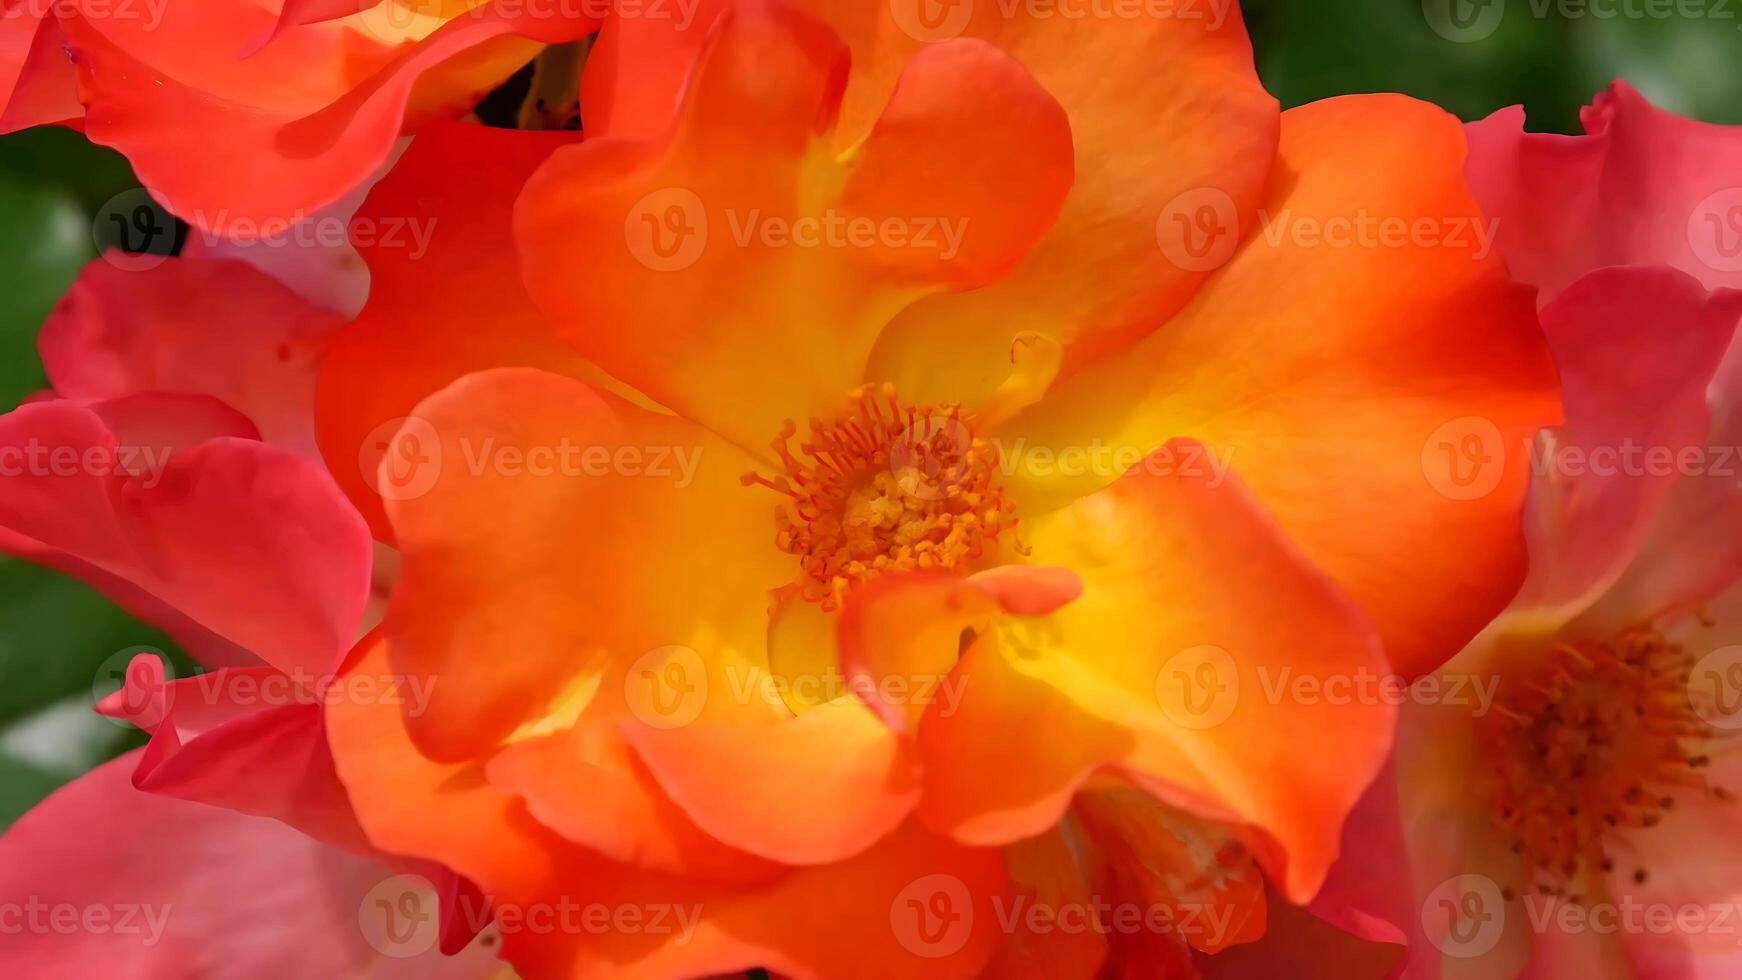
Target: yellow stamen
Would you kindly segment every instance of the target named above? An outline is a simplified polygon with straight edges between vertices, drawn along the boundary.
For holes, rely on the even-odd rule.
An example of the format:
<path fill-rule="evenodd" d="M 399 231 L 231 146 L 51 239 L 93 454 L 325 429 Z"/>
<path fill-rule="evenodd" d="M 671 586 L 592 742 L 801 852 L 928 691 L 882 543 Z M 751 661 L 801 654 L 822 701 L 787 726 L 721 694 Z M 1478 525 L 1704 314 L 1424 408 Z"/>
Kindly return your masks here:
<path fill-rule="evenodd" d="M 1546 895 L 1580 894 L 1568 889 L 1586 873 L 1614 870 L 1609 846 L 1620 834 L 1655 827 L 1675 804 L 1674 791 L 1691 789 L 1721 802 L 1729 793 L 1706 780 L 1707 747 L 1721 734 L 1698 713 L 1687 688 L 1692 656 L 1651 628 L 1633 628 L 1610 640 L 1583 640 L 1555 645 L 1540 672 L 1508 682 L 1479 731 L 1483 749 L 1497 783 L 1491 818 L 1514 838 L 1513 851 L 1525 859 L 1532 879 L 1522 884 Z M 1634 879 L 1643 881 L 1648 869 L 1637 868 Z"/>
<path fill-rule="evenodd" d="M 903 406 L 889 383 L 878 389 L 866 385 L 851 394 L 848 408 L 831 421 L 811 420 L 808 440 L 791 449 L 798 427 L 789 421 L 772 444 L 784 468 L 781 476 L 745 475 L 744 484 L 766 486 L 792 499 L 776 513 L 776 547 L 799 558 L 801 573 L 797 593 L 831 611 L 854 585 L 889 570 L 964 571 L 1017 523 L 997 478 L 997 448 L 972 433 L 972 420 L 956 406 Z"/>

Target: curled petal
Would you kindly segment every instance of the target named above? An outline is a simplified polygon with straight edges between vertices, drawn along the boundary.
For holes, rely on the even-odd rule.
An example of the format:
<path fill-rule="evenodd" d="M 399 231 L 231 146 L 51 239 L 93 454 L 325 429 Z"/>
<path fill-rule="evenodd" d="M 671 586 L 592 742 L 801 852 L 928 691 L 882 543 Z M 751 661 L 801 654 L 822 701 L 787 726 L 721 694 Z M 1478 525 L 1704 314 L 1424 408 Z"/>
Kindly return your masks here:
<path fill-rule="evenodd" d="M 864 592 L 865 611 L 843 615 L 843 626 L 885 623 L 862 636 L 893 630 L 902 642 L 880 639 L 868 648 L 896 652 L 894 663 L 940 669 L 956 655 L 964 626 L 973 626 L 972 643 L 950 671 L 961 697 L 935 699 L 918 722 L 918 745 L 927 778 L 920 813 L 929 825 L 976 844 L 1001 844 L 1042 831 L 1057 821 L 1088 774 L 1110 766 L 1127 772 L 1171 804 L 1211 819 L 1252 823 L 1278 842 L 1259 854 L 1297 901 L 1312 897 L 1336 854 L 1342 823 L 1389 750 L 1394 709 L 1381 698 L 1353 698 L 1350 703 L 1297 695 L 1303 685 L 1378 683 L 1390 675 L 1370 623 L 1295 551 L 1239 484 L 1136 472 L 1065 510 L 1026 524 L 1037 560 L 1055 561 L 1082 577 L 1082 597 L 1040 617 L 989 617 L 984 595 L 966 580 L 914 580 Z M 865 641 L 843 634 L 844 652 Z M 1298 778 L 1275 780 L 1279 765 Z"/>
<path fill-rule="evenodd" d="M 338 316 L 315 309 L 266 274 L 242 262 L 171 260 L 150 270 L 130 271 L 100 260 L 87 267 L 43 327 L 38 343 L 51 384 L 60 396 L 81 401 L 98 401 L 151 392 L 209 395 L 247 415 L 267 441 L 312 454 L 315 369 L 329 335 L 341 325 Z"/>
<path fill-rule="evenodd" d="M 371 276 L 369 299 L 360 316 L 333 337 L 320 369 L 316 403 L 319 445 L 335 479 L 368 520 L 378 540 L 394 541 L 382 503 L 381 463 L 394 433 L 419 402 L 466 374 L 498 367 L 531 367 L 578 376 L 603 387 L 609 380 L 554 338 L 523 289 L 512 237 L 511 210 L 525 180 L 553 151 L 574 141 L 576 134 L 508 131 L 456 123 L 440 123 L 424 129 L 358 210 L 356 222 L 382 232 L 359 249 Z M 389 480 L 386 496 L 400 492 Z"/>
<path fill-rule="evenodd" d="M 420 745 L 440 759 L 475 757 L 524 725 L 535 725 L 570 699 L 570 692 L 604 674 L 620 678 L 634 663 L 665 650 L 687 650 L 689 662 L 764 664 L 769 593 L 793 577 L 790 558 L 770 545 L 771 503 L 739 482 L 754 461 L 692 422 L 642 409 L 573 379 L 531 370 L 501 369 L 468 376 L 424 402 L 400 430 L 383 465 L 383 479 L 400 460 L 416 460 L 387 506 L 403 555 L 403 570 L 384 623 L 397 668 L 435 683 L 430 711 L 409 721 Z"/>
<path fill-rule="evenodd" d="M 80 96 L 87 108 L 86 131 L 92 141 L 119 149 L 167 208 L 194 225 L 231 238 L 264 237 L 335 201 L 363 182 L 386 160 L 402 130 L 433 113 L 457 114 L 534 55 L 538 44 L 574 40 L 597 26 L 590 19 L 508 15 L 493 5 L 454 18 L 417 41 L 368 19 L 372 14 L 304 26 L 242 60 L 236 55 L 274 26 L 275 12 L 246 2 L 217 0 L 199 5 L 170 4 L 159 19 L 104 17 L 100 7 L 70 11 L 61 21 L 79 71 Z"/>
<path fill-rule="evenodd" d="M 1617 81 L 1582 113 L 1586 136 L 1525 133 L 1523 107 L 1511 107 L 1470 126 L 1470 183 L 1485 211 L 1497 219 L 1498 247 L 1517 279 L 1539 287 L 1544 304 L 1583 275 L 1610 265 L 1669 265 L 1699 279 L 1707 288 L 1742 287 L 1742 193 L 1736 176 L 1742 169 L 1742 129 L 1690 121 L 1653 106 L 1628 84 Z"/>
<path fill-rule="evenodd" d="M 672 126 L 646 142 L 608 136 L 557 152 L 530 182 L 516 209 L 516 230 L 532 294 L 563 334 L 597 365 L 664 405 L 750 448 L 765 445 L 785 420 L 831 416 L 862 381 L 872 343 L 894 313 L 925 294 L 980 285 L 1005 273 L 1029 251 L 1055 217 L 1071 181 L 1070 133 L 1063 112 L 1015 60 L 982 42 L 965 40 L 931 49 L 913 60 L 870 134 L 844 153 L 829 146 L 847 68 L 846 49 L 825 25 L 776 5 L 752 4 L 722 19 L 685 89 L 688 94 Z"/>
<path fill-rule="evenodd" d="M 40 916 L 35 922 L 12 920 L 7 943 L 0 945 L 0 969 L 17 976 L 96 974 L 161 978 L 245 973 L 252 975 L 356 975 L 379 964 L 384 949 L 371 944 L 357 921 L 374 890 L 394 877 L 392 869 L 332 849 L 277 822 L 204 805 L 138 792 L 129 783 L 139 756 L 137 752 L 108 763 L 58 791 L 0 836 L 0 886 L 17 914 Z M 432 949 L 400 962 L 420 976 L 475 977 L 489 973 L 493 957 L 479 946 L 451 960 Z M 386 947 L 404 957 L 405 948 Z"/>
<path fill-rule="evenodd" d="M 198 437 L 190 437 L 188 419 L 168 413 L 167 406 L 218 405 L 192 396 L 139 396 L 86 409 L 62 401 L 30 404 L 0 418 L 0 451 L 11 470 L 0 494 L 0 526 L 33 544 L 27 556 L 68 571 L 96 570 L 89 580 L 98 588 L 121 581 L 133 597 L 142 592 L 219 637 L 287 672 L 322 677 L 334 669 L 358 629 L 370 589 L 371 548 L 366 529 L 316 464 L 288 452 L 228 435 L 202 421 Z"/>
<path fill-rule="evenodd" d="M 1605 268 L 1578 280 L 1542 310 L 1542 322 L 1560 370 L 1566 401 L 1566 423 L 1544 436 L 1538 447 L 1544 465 L 1534 484 L 1527 523 L 1532 562 L 1529 577 L 1513 608 L 1556 615 L 1562 623 L 1588 608 L 1638 557 L 1651 564 L 1678 552 L 1659 548 L 1640 556 L 1641 544 L 1666 503 L 1687 497 L 1693 488 L 1678 488 L 1676 460 L 1703 459 L 1714 422 L 1706 394 L 1742 319 L 1742 292 L 1725 290 L 1709 296 L 1696 280 L 1670 268 Z M 1709 494 L 1715 504 L 1731 487 Z M 1702 475 L 1683 478 L 1697 482 L 1709 480 Z M 1643 618 L 1658 610 L 1639 610 Z"/>
<path fill-rule="evenodd" d="M 1559 421 L 1556 376 L 1527 291 L 1510 282 L 1492 248 L 1491 229 L 1463 183 L 1463 130 L 1453 116 L 1396 95 L 1332 99 L 1285 112 L 1279 162 L 1288 177 L 1271 182 L 1264 225 L 1177 317 L 1130 350 L 1071 377 L 1003 428 L 1002 444 L 1030 454 L 1016 458 L 1010 487 L 1024 516 L 1081 496 L 1119 476 L 1119 458 L 1066 475 L 1029 464 L 1037 447 L 1057 454 L 1105 447 L 1136 461 L 1175 436 L 1197 439 L 1207 450 L 1174 465 L 1205 470 L 1236 468 L 1295 543 L 1375 618 L 1397 670 L 1413 678 L 1445 662 L 1512 599 L 1525 570 L 1525 553 L 1519 518 L 1530 477 L 1526 448 L 1541 426 Z"/>

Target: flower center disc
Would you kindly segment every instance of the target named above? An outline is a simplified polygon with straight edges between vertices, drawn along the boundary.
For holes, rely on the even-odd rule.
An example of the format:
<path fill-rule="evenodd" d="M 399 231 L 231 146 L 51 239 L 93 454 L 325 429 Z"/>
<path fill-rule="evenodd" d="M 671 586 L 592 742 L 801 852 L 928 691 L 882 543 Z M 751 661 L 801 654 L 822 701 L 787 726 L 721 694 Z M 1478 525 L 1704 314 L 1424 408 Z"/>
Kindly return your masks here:
<path fill-rule="evenodd" d="M 1491 810 L 1494 821 L 1514 838 L 1513 851 L 1525 857 L 1539 893 L 1579 899 L 1567 889 L 1583 870 L 1614 870 L 1605 842 L 1621 831 L 1654 827 L 1675 804 L 1674 790 L 1690 790 L 1719 799 L 1729 799 L 1728 791 L 1710 785 L 1701 770 L 1709 763 L 1705 748 L 1718 733 L 1694 708 L 1688 692 L 1691 656 L 1650 629 L 1633 629 L 1612 640 L 1560 644 L 1545 669 L 1506 687 L 1480 729 L 1483 750 L 1499 786 Z M 1635 880 L 1644 882 L 1646 870 L 1635 870 Z"/>
<path fill-rule="evenodd" d="M 902 406 L 891 384 L 877 389 L 867 385 L 850 394 L 849 407 L 830 421 L 811 419 L 809 439 L 792 448 L 798 427 L 789 420 L 772 444 L 784 470 L 772 479 L 753 473 L 742 482 L 769 487 L 792 499 L 776 513 L 776 546 L 799 559 L 801 575 L 796 588 L 803 597 L 833 611 L 853 586 L 887 570 L 964 571 L 1016 524 L 1003 489 L 996 481 L 998 454 L 992 443 L 977 437 L 957 406 Z"/>

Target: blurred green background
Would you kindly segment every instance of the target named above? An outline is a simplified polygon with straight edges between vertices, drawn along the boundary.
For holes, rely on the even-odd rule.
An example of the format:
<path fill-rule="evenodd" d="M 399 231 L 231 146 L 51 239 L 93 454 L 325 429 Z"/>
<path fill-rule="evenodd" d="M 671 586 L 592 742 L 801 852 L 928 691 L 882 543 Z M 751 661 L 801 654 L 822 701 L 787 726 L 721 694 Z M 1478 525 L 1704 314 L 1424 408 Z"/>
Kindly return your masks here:
<path fill-rule="evenodd" d="M 1577 132 L 1578 109 L 1614 77 L 1626 77 L 1659 105 L 1708 121 L 1742 124 L 1742 0 L 1248 0 L 1242 6 L 1254 39 L 1261 76 L 1286 106 L 1356 92 L 1399 91 L 1438 103 L 1468 120 L 1518 102 L 1527 106 L 1533 129 Z M 134 622 L 93 592 L 52 573 L 0 558 L 0 828 L 57 785 L 141 741 L 137 733 L 90 714 L 94 688 L 113 688 L 119 666 L 136 646 L 169 647 L 158 632 Z M 92 220 L 111 197 L 137 187 L 124 160 L 65 129 L 52 129 L 0 136 L 0 408 L 9 408 L 44 384 L 34 349 L 35 330 L 82 265 L 94 257 Z M 1190 0 L 1207 12 L 1230 0 Z"/>

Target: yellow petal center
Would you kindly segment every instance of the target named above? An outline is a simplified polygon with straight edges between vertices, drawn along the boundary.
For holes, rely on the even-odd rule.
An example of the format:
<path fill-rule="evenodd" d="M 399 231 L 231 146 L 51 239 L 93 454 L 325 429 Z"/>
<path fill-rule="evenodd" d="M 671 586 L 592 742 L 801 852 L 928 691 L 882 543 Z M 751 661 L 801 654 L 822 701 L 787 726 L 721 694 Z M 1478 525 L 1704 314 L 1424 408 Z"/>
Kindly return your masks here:
<path fill-rule="evenodd" d="M 877 389 L 867 385 L 850 394 L 847 408 L 830 421 L 811 419 L 809 438 L 793 447 L 798 427 L 789 420 L 772 444 L 784 470 L 777 478 L 748 474 L 743 482 L 772 488 L 790 498 L 776 513 L 776 547 L 799 560 L 798 594 L 832 612 L 855 585 L 890 570 L 966 571 L 1017 524 L 999 480 L 997 448 L 973 431 L 973 421 L 955 405 L 911 406 L 901 404 L 891 384 Z"/>

